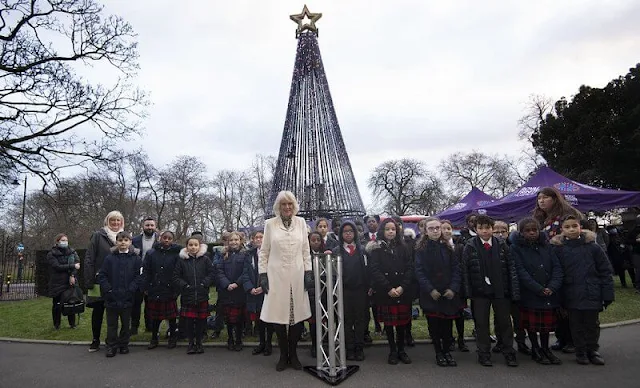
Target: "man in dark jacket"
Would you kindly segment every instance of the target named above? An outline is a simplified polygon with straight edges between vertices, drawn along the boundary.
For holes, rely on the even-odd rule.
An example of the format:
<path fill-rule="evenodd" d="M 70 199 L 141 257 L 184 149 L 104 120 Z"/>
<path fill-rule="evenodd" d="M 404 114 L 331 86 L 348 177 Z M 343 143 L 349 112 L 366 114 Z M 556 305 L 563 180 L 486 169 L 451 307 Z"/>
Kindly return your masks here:
<path fill-rule="evenodd" d="M 144 261 L 147 252 L 153 248 L 154 244 L 158 242 L 158 237 L 156 229 L 156 223 L 153 217 L 148 217 L 144 219 L 142 226 L 143 228 L 143 233 L 132 238 L 132 245 L 141 252 L 141 257 Z M 142 302 L 145 301 L 144 315 L 145 331 L 151 331 L 151 324 L 148 318 L 148 312 L 146 306 L 146 298 L 140 290 L 137 290 L 135 296 L 131 314 L 131 335 L 137 335 L 142 312 Z"/>
<path fill-rule="evenodd" d="M 107 347 L 106 357 L 114 357 L 118 349 L 122 355 L 130 352 L 128 347 L 130 334 L 129 332 L 131 312 L 135 292 L 140 287 L 141 279 L 141 260 L 136 249 L 131 247 L 131 236 L 126 232 L 119 232 L 116 237 L 117 242 L 111 254 L 106 257 L 98 274 L 98 279 L 105 302 L 107 317 L 107 337 L 106 341 Z M 122 324 L 118 336 L 118 319 Z"/>
<path fill-rule="evenodd" d="M 478 235 L 467 242 L 463 251 L 463 278 L 467 296 L 471 298 L 476 326 L 478 354 L 478 362 L 484 366 L 492 366 L 490 349 L 489 324 L 490 310 L 492 306 L 498 324 L 496 336 L 502 339 L 502 351 L 508 366 L 518 366 L 513 345 L 513 329 L 510 314 L 512 301 L 519 301 L 519 284 L 514 262 L 510 259 L 508 246 L 493 236 L 493 230 L 494 220 L 484 215 L 477 215 L 476 220 L 476 231 Z"/>
<path fill-rule="evenodd" d="M 361 246 L 356 225 L 350 221 L 344 221 L 338 232 L 339 245 L 333 249 L 333 254 L 340 255 L 342 259 L 342 269 L 345 336 L 348 360 L 364 361 L 364 336 L 369 292 L 370 288 L 366 265 L 366 258 L 364 250 Z"/>

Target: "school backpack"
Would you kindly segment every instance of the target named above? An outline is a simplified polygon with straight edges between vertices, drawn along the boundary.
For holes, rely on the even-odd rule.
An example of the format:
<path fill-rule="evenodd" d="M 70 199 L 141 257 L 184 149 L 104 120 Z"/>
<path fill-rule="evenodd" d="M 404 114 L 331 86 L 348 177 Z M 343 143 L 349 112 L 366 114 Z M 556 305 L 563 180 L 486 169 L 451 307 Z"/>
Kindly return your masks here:
<path fill-rule="evenodd" d="M 85 309 L 85 304 L 83 296 L 81 289 L 77 286 L 71 286 L 63 292 L 61 296 L 62 312 L 63 315 L 66 316 L 83 313 Z"/>

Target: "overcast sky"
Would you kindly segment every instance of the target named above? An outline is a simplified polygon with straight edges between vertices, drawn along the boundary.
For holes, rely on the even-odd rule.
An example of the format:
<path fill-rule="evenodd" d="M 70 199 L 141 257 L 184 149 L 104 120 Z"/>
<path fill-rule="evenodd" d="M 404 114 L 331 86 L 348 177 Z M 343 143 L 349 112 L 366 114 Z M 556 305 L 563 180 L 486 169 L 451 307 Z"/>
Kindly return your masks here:
<path fill-rule="evenodd" d="M 366 182 L 371 170 L 383 160 L 413 156 L 433 166 L 452 152 L 484 151 L 516 154 L 522 145 L 518 140 L 517 121 L 530 94 L 543 94 L 555 99 L 574 95 L 582 83 L 599 88 L 640 61 L 640 2 L 593 0 L 537 1 L 307 0 L 310 11 L 324 13 L 318 24 L 320 48 L 340 126 L 365 206 L 372 202 Z M 284 0 L 180 0 L 104 0 L 108 12 L 123 16 L 139 34 L 140 63 L 139 86 L 150 91 L 152 103 L 144 137 L 140 141 L 154 162 L 161 165 L 182 154 L 197 156 L 207 163 L 211 176 L 219 169 L 245 169 L 257 153 L 277 156 L 281 139 L 297 43 L 294 24 L 287 16 L 301 11 L 304 1 Z"/>

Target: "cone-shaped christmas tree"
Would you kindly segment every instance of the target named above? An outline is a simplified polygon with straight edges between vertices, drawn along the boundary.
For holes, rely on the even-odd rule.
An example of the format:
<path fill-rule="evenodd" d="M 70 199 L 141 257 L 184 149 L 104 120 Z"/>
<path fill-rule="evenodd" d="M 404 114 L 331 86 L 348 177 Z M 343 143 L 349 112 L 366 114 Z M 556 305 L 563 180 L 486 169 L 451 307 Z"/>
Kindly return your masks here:
<path fill-rule="evenodd" d="M 293 191 L 301 207 L 298 215 L 310 220 L 320 217 L 364 216 L 365 211 L 346 150 L 334 108 L 318 45 L 316 22 L 322 15 L 309 13 L 305 6 L 302 14 L 290 17 L 299 24 L 296 33 L 298 44 L 287 112 L 281 144 L 272 187 L 270 204 L 273 204 L 278 193 L 283 190 Z M 310 20 L 310 24 L 303 24 L 302 20 L 306 15 Z M 274 214 L 270 207 L 265 214 Z"/>

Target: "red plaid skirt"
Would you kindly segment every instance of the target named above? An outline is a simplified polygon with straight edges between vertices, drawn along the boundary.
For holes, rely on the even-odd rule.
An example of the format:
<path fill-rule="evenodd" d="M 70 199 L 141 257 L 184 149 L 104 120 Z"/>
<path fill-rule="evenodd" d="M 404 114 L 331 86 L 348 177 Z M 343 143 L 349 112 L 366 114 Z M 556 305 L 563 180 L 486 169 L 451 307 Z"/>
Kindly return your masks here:
<path fill-rule="evenodd" d="M 148 319 L 155 320 L 175 319 L 177 315 L 177 305 L 176 300 L 162 301 L 150 301 L 148 300 L 145 305 L 147 312 Z"/>
<path fill-rule="evenodd" d="M 180 317 L 199 319 L 205 319 L 209 316 L 208 307 L 208 301 L 204 301 L 194 305 L 181 305 L 180 312 Z"/>
<path fill-rule="evenodd" d="M 250 322 L 255 322 L 259 320 L 260 316 L 260 311 L 256 311 L 258 312 L 250 312 L 248 313 L 248 317 Z"/>
<path fill-rule="evenodd" d="M 394 305 L 377 305 L 377 317 L 378 321 L 382 323 L 386 326 L 402 326 L 408 324 L 411 320 L 411 305 L 407 304 L 396 304 Z"/>
<path fill-rule="evenodd" d="M 557 322 L 557 317 L 555 311 L 552 309 L 531 309 L 520 307 L 520 328 L 536 332 L 548 333 L 555 330 Z"/>
<path fill-rule="evenodd" d="M 223 313 L 224 319 L 227 324 L 234 324 L 242 322 L 244 316 L 245 310 L 245 305 L 225 305 L 221 308 L 223 308 Z"/>

